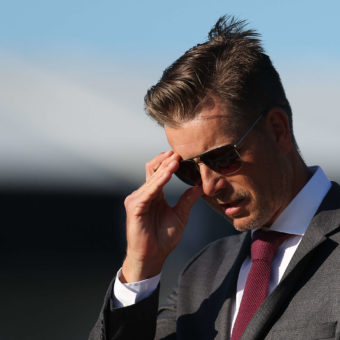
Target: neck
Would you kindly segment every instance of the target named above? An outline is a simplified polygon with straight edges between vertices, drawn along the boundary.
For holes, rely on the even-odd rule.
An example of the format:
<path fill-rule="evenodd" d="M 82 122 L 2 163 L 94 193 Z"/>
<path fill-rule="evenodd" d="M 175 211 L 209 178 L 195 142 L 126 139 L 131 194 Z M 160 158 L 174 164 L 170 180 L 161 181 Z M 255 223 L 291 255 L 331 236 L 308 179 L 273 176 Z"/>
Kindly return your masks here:
<path fill-rule="evenodd" d="M 311 176 L 306 165 L 297 150 L 293 150 L 288 156 L 287 161 L 282 164 L 282 170 L 284 175 L 285 188 L 287 188 L 287 193 L 284 204 L 280 208 L 273 216 L 270 222 L 265 226 L 270 227 L 271 225 L 282 212 L 286 207 L 294 198 L 305 185 L 307 183 Z"/>
<path fill-rule="evenodd" d="M 309 180 L 311 176 L 307 166 L 300 155 L 297 150 L 294 150 L 292 155 L 291 184 L 292 182 L 291 191 L 292 195 L 291 199 L 293 199 Z"/>

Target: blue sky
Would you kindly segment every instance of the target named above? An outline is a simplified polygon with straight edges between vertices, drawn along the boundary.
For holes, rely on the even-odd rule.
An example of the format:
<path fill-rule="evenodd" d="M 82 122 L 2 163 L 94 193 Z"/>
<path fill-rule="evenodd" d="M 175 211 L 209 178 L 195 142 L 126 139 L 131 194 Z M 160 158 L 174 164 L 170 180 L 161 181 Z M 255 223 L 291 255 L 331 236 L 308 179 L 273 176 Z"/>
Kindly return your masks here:
<path fill-rule="evenodd" d="M 21 1 L 14 0 L 1 3 L 0 10 L 0 142 L 0 181 L 15 183 L 31 181 L 42 183 L 61 182 L 103 186 L 122 178 L 138 182 L 142 181 L 144 161 L 167 147 L 162 131 L 146 118 L 143 112 L 143 96 L 147 89 L 161 76 L 161 72 L 187 49 L 206 39 L 208 32 L 220 15 L 229 14 L 248 21 L 250 27 L 261 33 L 264 46 L 280 73 L 294 111 L 297 139 L 308 162 L 321 164 L 334 175 L 338 170 L 332 156 L 340 144 L 336 127 L 340 123 L 336 98 L 338 94 L 340 77 L 340 25 L 339 21 L 340 5 L 339 0 L 323 1 L 280 1 L 276 0 L 244 1 L 147 1 Z M 134 150 L 137 142 L 141 150 Z"/>
<path fill-rule="evenodd" d="M 340 3 L 336 0 L 324 1 L 308 1 L 304 0 L 294 1 L 263 0 L 213 1 L 149 1 L 112 1 L 64 1 L 22 1 L 12 0 L 1 4 L 0 25 L 1 46 L 22 54 L 49 53 L 65 54 L 88 50 L 124 58 L 124 53 L 131 53 L 138 49 L 141 54 L 148 57 L 152 55 L 159 56 L 170 53 L 175 56 L 207 36 L 207 31 L 220 15 L 231 14 L 249 21 L 250 25 L 263 34 L 265 46 L 269 52 L 289 54 L 291 50 L 296 54 L 305 54 L 310 51 L 317 52 L 321 55 L 328 54 L 339 57 L 340 53 L 339 22 Z"/>

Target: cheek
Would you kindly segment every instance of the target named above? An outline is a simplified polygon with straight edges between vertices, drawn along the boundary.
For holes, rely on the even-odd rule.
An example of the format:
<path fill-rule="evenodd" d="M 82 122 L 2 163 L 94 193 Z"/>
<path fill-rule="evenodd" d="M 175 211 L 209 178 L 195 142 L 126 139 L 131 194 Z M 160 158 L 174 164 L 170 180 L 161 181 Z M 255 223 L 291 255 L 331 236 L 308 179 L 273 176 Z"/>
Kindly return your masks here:
<path fill-rule="evenodd" d="M 263 176 L 257 172 L 252 176 L 247 177 L 245 181 L 239 186 L 237 191 L 249 199 L 249 204 L 248 206 L 250 210 L 257 209 L 261 206 L 263 207 L 268 205 L 272 199 L 271 186 L 266 176 Z"/>
<path fill-rule="evenodd" d="M 280 165 L 280 161 L 278 158 L 271 154 L 270 150 L 265 150 L 265 152 L 253 157 L 250 161 L 244 165 L 245 174 L 243 186 L 250 192 L 253 197 L 259 197 L 268 199 L 272 199 L 275 197 L 278 186 L 282 180 L 282 168 Z"/>
<path fill-rule="evenodd" d="M 273 212 L 277 210 L 284 195 L 282 184 L 282 180 L 278 174 L 279 173 L 268 173 L 268 176 L 261 176 L 257 177 L 257 181 L 253 183 L 250 193 L 253 198 L 254 203 L 260 210 L 267 211 L 273 211 Z"/>

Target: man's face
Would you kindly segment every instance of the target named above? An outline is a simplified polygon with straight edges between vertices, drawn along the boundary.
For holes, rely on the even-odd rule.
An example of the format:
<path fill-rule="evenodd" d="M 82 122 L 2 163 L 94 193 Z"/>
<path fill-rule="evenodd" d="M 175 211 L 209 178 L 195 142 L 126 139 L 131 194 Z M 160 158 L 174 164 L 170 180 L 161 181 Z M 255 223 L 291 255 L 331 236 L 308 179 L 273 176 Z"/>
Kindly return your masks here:
<path fill-rule="evenodd" d="M 264 129 L 251 131 L 240 147 L 240 153 L 243 164 L 240 170 L 232 175 L 223 175 L 213 171 L 204 164 L 199 163 L 202 180 L 202 186 L 204 194 L 203 198 L 217 211 L 230 220 L 238 230 L 245 231 L 255 227 L 268 226 L 273 222 L 291 200 L 287 170 L 287 159 L 279 150 L 277 143 L 270 133 L 266 132 L 266 117 L 263 117 L 259 124 L 265 124 Z M 252 123 L 239 133 L 228 131 L 228 123 L 232 118 L 231 114 L 220 102 L 215 100 L 212 106 L 202 110 L 196 118 L 183 124 L 179 127 L 164 127 L 169 142 L 174 152 L 178 153 L 184 160 L 204 152 L 226 144 L 235 144 Z"/>

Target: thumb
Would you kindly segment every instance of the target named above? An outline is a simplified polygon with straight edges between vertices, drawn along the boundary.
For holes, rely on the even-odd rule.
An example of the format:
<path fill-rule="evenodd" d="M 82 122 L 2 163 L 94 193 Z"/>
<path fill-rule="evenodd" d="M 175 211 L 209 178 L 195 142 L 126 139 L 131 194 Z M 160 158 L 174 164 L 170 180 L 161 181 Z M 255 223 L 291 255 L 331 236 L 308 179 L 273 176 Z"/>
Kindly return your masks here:
<path fill-rule="evenodd" d="M 176 213 L 183 223 L 186 224 L 189 216 L 189 214 L 193 206 L 198 199 L 198 198 L 202 196 L 203 192 L 202 187 L 200 186 L 196 186 L 190 188 L 185 191 L 179 199 L 174 209 Z"/>

